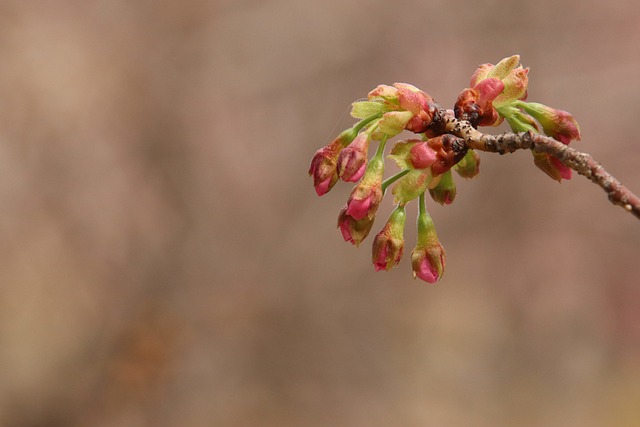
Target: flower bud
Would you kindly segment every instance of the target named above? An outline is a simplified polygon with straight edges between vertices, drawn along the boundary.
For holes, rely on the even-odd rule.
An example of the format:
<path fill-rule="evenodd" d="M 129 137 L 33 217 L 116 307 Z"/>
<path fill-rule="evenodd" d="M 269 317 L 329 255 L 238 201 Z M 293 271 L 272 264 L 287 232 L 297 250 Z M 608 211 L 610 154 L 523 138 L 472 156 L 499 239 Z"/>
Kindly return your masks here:
<path fill-rule="evenodd" d="M 436 152 L 429 146 L 427 142 L 415 139 L 410 139 L 396 142 L 388 157 L 396 161 L 399 167 L 403 169 L 423 169 L 432 165 L 436 160 Z"/>
<path fill-rule="evenodd" d="M 417 223 L 418 227 L 418 238 L 416 246 L 413 250 L 411 256 L 413 272 L 413 278 L 417 277 L 429 283 L 433 283 L 440 279 L 444 272 L 445 264 L 445 251 L 438 239 L 432 219 L 426 211 L 422 196 L 419 208 L 419 214 Z"/>
<path fill-rule="evenodd" d="M 381 157 L 375 156 L 368 165 L 363 178 L 353 189 L 347 203 L 347 208 L 346 213 L 355 219 L 360 220 L 368 216 L 372 217 L 375 213 L 383 197 L 382 186 L 382 177 L 384 169 L 384 163 Z"/>
<path fill-rule="evenodd" d="M 327 193 L 335 184 L 338 178 L 337 170 L 336 168 L 338 155 L 342 146 L 336 143 L 337 140 L 332 143 L 324 147 L 317 151 L 312 160 L 309 170 L 309 175 L 313 177 L 315 190 L 319 197 Z"/>
<path fill-rule="evenodd" d="M 498 126 L 502 121 L 501 116 L 505 116 L 500 108 L 508 106 L 518 101 L 526 98 L 528 83 L 528 73 L 529 69 L 519 66 L 519 56 L 515 55 L 504 59 L 495 65 L 489 64 L 482 64 L 473 74 L 471 80 L 471 89 L 476 90 L 477 94 L 475 98 L 467 93 L 461 93 L 456 107 L 456 117 L 465 118 L 477 126 Z"/>
<path fill-rule="evenodd" d="M 437 105 L 431 96 L 411 85 L 400 83 L 393 84 L 398 90 L 398 101 L 401 108 L 412 113 L 412 117 L 406 125 L 406 129 L 415 133 L 421 133 L 425 132 L 432 122 L 437 110 Z"/>
<path fill-rule="evenodd" d="M 452 173 L 450 170 L 443 174 L 441 179 L 438 184 L 433 188 L 428 190 L 433 200 L 442 205 L 446 205 L 450 204 L 454 201 L 456 194 L 456 186 L 453 180 Z"/>
<path fill-rule="evenodd" d="M 412 250 L 411 257 L 414 280 L 417 277 L 429 283 L 434 283 L 440 279 L 444 271 L 445 263 L 445 250 L 437 239 L 431 246 L 422 248 L 415 247 L 413 251 Z"/>
<path fill-rule="evenodd" d="M 349 128 L 341 133 L 336 139 L 326 146 L 318 150 L 312 159 L 308 173 L 314 179 L 314 185 L 317 195 L 321 196 L 327 193 L 334 186 L 338 179 L 337 166 L 338 157 L 341 150 L 353 141 L 357 135 L 357 131 L 353 128 Z"/>
<path fill-rule="evenodd" d="M 545 134 L 565 144 L 569 144 L 573 140 L 580 140 L 581 137 L 578 123 L 572 115 L 566 111 L 554 109 L 543 104 L 524 102 L 517 102 L 517 106 L 521 108 L 536 119 L 542 127 Z"/>
<path fill-rule="evenodd" d="M 479 173 L 480 159 L 479 154 L 472 149 L 469 149 L 466 154 L 464 158 L 454 166 L 454 169 L 461 177 L 469 179 L 470 178 L 474 178 Z"/>
<path fill-rule="evenodd" d="M 346 213 L 347 209 L 345 205 L 339 213 L 337 225 L 340 230 L 344 240 L 356 246 L 358 246 L 368 235 L 374 222 L 374 216 L 367 216 L 359 220 L 357 220 Z"/>
<path fill-rule="evenodd" d="M 358 135 L 352 143 L 340 152 L 337 162 L 337 170 L 338 174 L 343 181 L 352 182 L 356 182 L 363 176 L 367 162 L 367 157 L 370 140 L 370 132 L 363 132 Z"/>
<path fill-rule="evenodd" d="M 559 160 L 549 154 L 532 151 L 534 159 L 534 164 L 551 178 L 559 182 L 563 179 L 571 179 L 572 175 L 572 170 L 559 162 Z"/>
<path fill-rule="evenodd" d="M 376 271 L 385 270 L 389 270 L 398 264 L 401 258 L 404 247 L 404 241 L 403 236 L 405 221 L 405 211 L 403 205 L 399 205 L 392 213 L 384 227 L 376 236 L 373 243 L 372 256 L 374 267 Z"/>

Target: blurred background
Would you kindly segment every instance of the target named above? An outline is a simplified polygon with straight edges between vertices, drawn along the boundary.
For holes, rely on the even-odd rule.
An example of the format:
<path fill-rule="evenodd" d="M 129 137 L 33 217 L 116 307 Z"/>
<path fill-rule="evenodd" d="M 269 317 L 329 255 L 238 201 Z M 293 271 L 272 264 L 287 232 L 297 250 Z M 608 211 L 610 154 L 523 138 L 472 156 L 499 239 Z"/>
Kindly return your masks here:
<path fill-rule="evenodd" d="M 392 272 L 373 273 L 369 240 L 358 249 L 344 243 L 334 223 L 351 187 L 342 183 L 319 199 L 306 172 L 313 153 L 352 123 L 346 109 L 379 83 L 412 82 L 449 108 L 477 66 L 518 52 L 530 70 L 530 99 L 572 112 L 581 124 L 583 140 L 574 146 L 591 154 L 635 192 L 640 192 L 638 121 L 640 113 L 640 4 L 631 0 L 604 3 L 593 1 L 435 1 L 151 0 L 0 1 L 0 426 L 158 426 L 638 426 L 640 422 L 640 229 L 637 219 L 608 202 L 603 191 L 580 176 L 558 185 L 536 169 L 525 151 L 502 157 L 484 153 L 478 179 L 458 182 L 458 198 L 452 206 L 428 205 L 448 254 L 446 274 L 437 286 L 413 280 L 407 256 Z M 385 201 L 372 235 L 381 227 L 392 203 Z M 411 219 L 406 236 L 408 252 L 416 240 Z"/>

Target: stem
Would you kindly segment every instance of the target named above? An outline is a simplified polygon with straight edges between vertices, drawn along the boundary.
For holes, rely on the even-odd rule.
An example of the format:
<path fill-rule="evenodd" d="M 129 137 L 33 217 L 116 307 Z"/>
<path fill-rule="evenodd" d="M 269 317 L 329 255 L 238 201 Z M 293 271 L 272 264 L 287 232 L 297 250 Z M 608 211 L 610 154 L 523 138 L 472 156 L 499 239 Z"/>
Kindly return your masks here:
<path fill-rule="evenodd" d="M 353 130 L 357 133 L 364 127 L 371 122 L 382 117 L 382 113 L 378 113 L 363 119 L 354 126 L 353 125 Z"/>
<path fill-rule="evenodd" d="M 406 169 L 384 180 L 381 186 L 382 188 L 382 192 L 384 193 L 389 185 L 393 184 L 396 181 L 401 178 L 405 175 L 411 170 L 407 169 Z"/>
<path fill-rule="evenodd" d="M 384 154 L 384 150 L 388 137 L 389 136 L 385 134 L 380 142 L 376 152 L 375 155 L 376 156 L 380 156 L 381 158 Z"/>
<path fill-rule="evenodd" d="M 558 159 L 561 163 L 592 181 L 605 191 L 612 204 L 620 206 L 640 220 L 640 198 L 623 185 L 588 154 L 581 152 L 550 137 L 532 132 L 514 133 L 507 133 L 500 135 L 487 135 L 473 128 L 468 122 L 455 119 L 450 119 L 446 124 L 446 130 L 455 135 L 464 139 L 467 147 L 482 151 L 497 153 L 501 154 L 510 153 L 523 149 L 531 149 L 536 152 L 548 154 Z"/>
<path fill-rule="evenodd" d="M 417 221 L 417 227 L 418 231 L 417 240 L 417 244 L 420 246 L 427 246 L 430 239 L 437 238 L 434 227 L 432 218 L 428 213 L 426 209 L 425 196 L 426 191 L 421 193 L 419 197 L 419 209 Z"/>
<path fill-rule="evenodd" d="M 422 216 L 427 214 L 426 210 L 425 201 L 425 192 L 424 192 L 420 194 L 419 199 L 419 216 Z"/>

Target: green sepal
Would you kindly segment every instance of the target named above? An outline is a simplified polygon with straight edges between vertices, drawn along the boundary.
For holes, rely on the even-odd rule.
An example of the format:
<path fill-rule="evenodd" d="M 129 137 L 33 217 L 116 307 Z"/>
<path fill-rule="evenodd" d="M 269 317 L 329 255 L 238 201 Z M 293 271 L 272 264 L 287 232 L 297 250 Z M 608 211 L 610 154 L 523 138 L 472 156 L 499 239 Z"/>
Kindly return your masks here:
<path fill-rule="evenodd" d="M 355 118 L 362 119 L 375 115 L 380 115 L 387 111 L 388 111 L 388 106 L 380 102 L 372 101 L 357 101 L 352 103 L 351 116 Z"/>
<path fill-rule="evenodd" d="M 402 132 L 413 116 L 413 113 L 409 111 L 391 111 L 383 114 L 382 118 L 378 123 L 377 127 L 373 134 L 373 139 L 381 139 L 382 135 L 387 135 L 388 137 L 392 137 Z"/>
<path fill-rule="evenodd" d="M 412 148 L 417 144 L 423 141 L 412 139 L 414 140 L 404 140 L 396 142 L 393 147 L 390 153 L 387 157 L 395 161 L 399 168 L 404 169 L 415 169 L 412 164 L 410 160 L 410 153 Z"/>
<path fill-rule="evenodd" d="M 392 190 L 392 194 L 394 195 L 394 204 L 405 204 L 419 197 L 430 185 L 434 183 L 434 179 L 430 168 L 422 170 L 412 170 L 397 181 Z"/>

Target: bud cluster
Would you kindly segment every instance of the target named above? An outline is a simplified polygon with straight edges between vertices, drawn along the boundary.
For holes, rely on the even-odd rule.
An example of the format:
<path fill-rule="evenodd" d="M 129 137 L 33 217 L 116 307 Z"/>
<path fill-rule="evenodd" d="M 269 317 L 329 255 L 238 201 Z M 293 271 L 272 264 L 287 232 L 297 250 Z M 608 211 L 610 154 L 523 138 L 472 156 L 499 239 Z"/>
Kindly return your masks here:
<path fill-rule="evenodd" d="M 455 135 L 449 123 L 465 120 L 473 126 L 497 126 L 505 119 L 514 132 L 541 132 L 566 144 L 581 137 L 577 123 L 569 113 L 537 103 L 526 102 L 529 70 L 519 65 L 519 55 L 504 59 L 495 65 L 483 63 L 472 75 L 470 86 L 460 93 L 452 111 L 440 107 L 430 95 L 409 84 L 380 85 L 370 92 L 367 100 L 352 103 L 351 115 L 360 122 L 343 132 L 332 142 L 315 153 L 309 169 L 317 194 L 325 195 L 339 180 L 356 183 L 339 215 L 337 225 L 345 241 L 357 246 L 364 241 L 372 229 L 377 211 L 388 187 L 392 185 L 393 200 L 396 206 L 381 231 L 374 237 L 372 259 L 375 270 L 389 270 L 397 265 L 402 257 L 404 246 L 405 205 L 419 198 L 418 233 L 417 243 L 411 254 L 413 276 L 430 283 L 438 281 L 444 272 L 445 254 L 425 205 L 425 194 L 429 194 L 434 201 L 443 205 L 452 204 L 457 194 L 452 170 L 464 178 L 473 178 L 479 174 L 480 156 L 460 137 Z M 534 153 L 534 163 L 555 180 L 569 179 L 571 171 L 554 157 L 544 153 Z M 388 155 L 401 170 L 384 180 L 385 148 L 388 140 L 406 130 L 416 134 L 419 138 L 400 140 L 394 143 Z M 369 158 L 369 147 L 377 144 L 375 154 Z"/>

